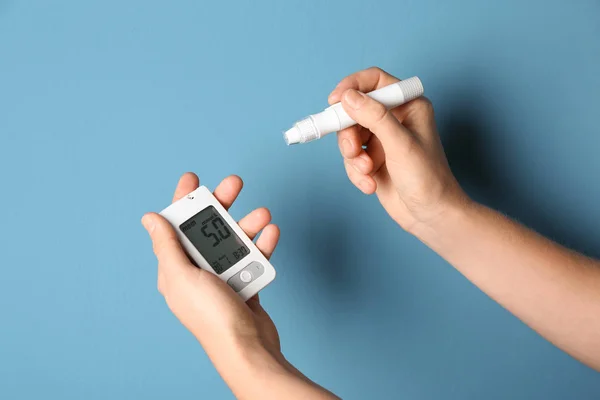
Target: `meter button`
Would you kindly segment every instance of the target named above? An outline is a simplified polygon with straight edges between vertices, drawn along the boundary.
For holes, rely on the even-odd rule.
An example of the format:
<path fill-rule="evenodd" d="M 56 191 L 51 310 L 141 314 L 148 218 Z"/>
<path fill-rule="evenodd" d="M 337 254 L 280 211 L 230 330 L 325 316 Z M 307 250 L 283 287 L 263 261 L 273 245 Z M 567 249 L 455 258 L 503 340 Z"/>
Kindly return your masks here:
<path fill-rule="evenodd" d="M 237 273 L 232 276 L 227 282 L 229 286 L 233 288 L 237 292 L 239 292 L 263 274 L 265 270 L 264 266 L 258 261 L 253 261 Z"/>
<path fill-rule="evenodd" d="M 252 281 L 252 274 L 247 270 L 243 270 L 240 274 L 240 280 L 245 283 L 250 283 L 248 282 Z"/>

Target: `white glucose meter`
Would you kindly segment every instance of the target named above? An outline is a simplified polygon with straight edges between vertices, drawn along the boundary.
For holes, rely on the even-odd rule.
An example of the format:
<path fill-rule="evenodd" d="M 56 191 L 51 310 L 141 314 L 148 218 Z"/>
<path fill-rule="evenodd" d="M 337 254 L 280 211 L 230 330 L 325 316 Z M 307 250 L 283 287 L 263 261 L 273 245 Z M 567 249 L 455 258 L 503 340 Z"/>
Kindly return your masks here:
<path fill-rule="evenodd" d="M 197 189 L 160 212 L 173 226 L 183 247 L 193 262 L 199 267 L 218 276 L 239 294 L 246 301 L 272 282 L 276 275 L 275 269 L 243 231 L 213 195 L 204 185 Z"/>

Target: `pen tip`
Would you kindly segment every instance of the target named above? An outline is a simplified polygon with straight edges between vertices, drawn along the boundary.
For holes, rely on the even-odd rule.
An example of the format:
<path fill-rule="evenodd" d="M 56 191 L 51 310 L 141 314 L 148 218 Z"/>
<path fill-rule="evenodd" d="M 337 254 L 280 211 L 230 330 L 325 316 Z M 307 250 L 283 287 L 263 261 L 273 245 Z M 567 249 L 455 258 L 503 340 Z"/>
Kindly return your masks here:
<path fill-rule="evenodd" d="M 297 127 L 292 127 L 292 128 L 283 133 L 283 136 L 285 141 L 288 146 L 291 145 L 295 144 L 300 143 L 301 137 L 300 133 Z"/>

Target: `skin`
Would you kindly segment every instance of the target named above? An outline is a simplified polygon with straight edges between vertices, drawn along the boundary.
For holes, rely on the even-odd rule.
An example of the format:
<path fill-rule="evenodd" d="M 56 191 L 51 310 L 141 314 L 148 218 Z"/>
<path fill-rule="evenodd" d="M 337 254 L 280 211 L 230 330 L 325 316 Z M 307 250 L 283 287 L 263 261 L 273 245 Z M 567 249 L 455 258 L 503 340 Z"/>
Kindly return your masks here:
<path fill-rule="evenodd" d="M 399 80 L 378 68 L 371 68 L 346 77 L 330 95 L 329 103 L 341 101 L 345 110 L 359 125 L 339 132 L 338 139 L 349 179 L 366 194 L 375 193 L 390 216 L 403 228 L 418 238 L 445 259 L 479 288 L 552 343 L 590 367 L 600 371 L 600 263 L 556 244 L 495 211 L 474 202 L 463 192 L 450 170 L 437 132 L 432 104 L 423 97 L 387 112 L 381 105 L 358 91 L 368 92 Z"/>
<path fill-rule="evenodd" d="M 398 225 L 424 242 L 482 290 L 549 341 L 585 364 L 600 371 L 600 263 L 563 247 L 492 210 L 471 200 L 463 191 L 450 170 L 437 132 L 432 105 L 426 98 L 420 98 L 390 111 L 363 94 L 399 80 L 378 68 L 371 68 L 351 75 L 342 80 L 329 96 L 329 104 L 341 101 L 345 110 L 358 124 L 338 133 L 338 141 L 348 178 L 359 190 L 368 195 L 376 194 L 382 206 Z M 150 234 L 158 261 L 158 286 L 171 310 L 198 339 L 224 380 L 239 399 L 333 399 L 337 397 L 309 380 L 291 365 L 282 354 L 276 329 L 256 297 L 245 303 L 224 283 L 212 274 L 198 269 L 191 264 L 182 250 L 171 226 L 160 215 L 149 213 L 141 220 Z M 263 208 L 252 211 L 238 223 L 251 239 L 262 231 L 256 245 L 268 257 L 273 253 L 279 237 L 279 229 L 270 223 L 269 211 Z M 241 178 L 230 176 L 215 189 L 215 195 L 226 208 L 232 204 L 242 188 Z M 198 177 L 189 173 L 182 177 L 176 189 L 174 201 L 198 187 Z"/>
<path fill-rule="evenodd" d="M 257 295 L 245 303 L 228 285 L 213 274 L 195 267 L 189 260 L 183 250 L 171 225 L 160 214 L 148 213 L 142 219 L 142 223 L 150 235 L 158 262 L 158 290 L 164 297 L 169 308 L 181 322 L 198 340 L 224 380 L 238 399 L 337 399 L 337 397 L 309 380 L 286 360 L 281 351 L 279 338 L 275 325 L 262 307 Z M 271 223 L 271 213 L 265 208 L 257 208 L 237 222 L 251 240 L 261 233 L 255 245 L 268 259 L 276 247 L 280 234 L 278 227 Z M 242 180 L 236 176 L 229 176 L 220 183 L 213 193 L 226 210 L 232 205 L 242 189 Z M 192 173 L 186 173 L 180 178 L 172 201 L 178 200 L 199 186 L 198 177 Z"/>

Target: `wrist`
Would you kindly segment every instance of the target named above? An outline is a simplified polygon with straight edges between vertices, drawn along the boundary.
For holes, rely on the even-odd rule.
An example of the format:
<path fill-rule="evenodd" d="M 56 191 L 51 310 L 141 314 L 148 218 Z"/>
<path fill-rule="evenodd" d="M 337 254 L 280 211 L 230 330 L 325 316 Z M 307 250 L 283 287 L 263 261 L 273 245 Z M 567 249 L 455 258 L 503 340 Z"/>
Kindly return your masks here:
<path fill-rule="evenodd" d="M 244 400 L 250 400 L 257 399 L 266 400 L 286 398 L 293 399 L 297 398 L 332 399 L 337 398 L 307 378 L 288 362 L 280 351 L 273 352 L 269 347 L 261 344 L 259 340 L 251 340 L 250 344 L 246 339 L 236 343 L 230 354 L 230 358 L 226 360 L 222 359 L 218 363 L 213 359 L 216 368 L 237 399 Z"/>
<path fill-rule="evenodd" d="M 451 237 L 456 230 L 460 228 L 469 217 L 477 209 L 478 204 L 463 193 L 462 195 L 458 195 L 453 199 L 444 203 L 435 217 L 423 222 L 416 223 L 410 231 L 410 233 L 435 250 L 438 246 L 447 241 L 447 238 Z"/>
<path fill-rule="evenodd" d="M 285 360 L 281 354 L 273 354 L 262 344 L 258 338 L 235 338 L 226 345 L 222 342 L 220 348 L 213 352 L 206 351 L 209 357 L 225 382 L 236 396 L 241 399 L 250 398 L 258 398 L 251 395 L 258 392 L 268 384 L 271 375 L 285 376 L 292 373 L 286 367 Z"/>
<path fill-rule="evenodd" d="M 204 342 L 202 344 L 211 360 L 222 375 L 237 374 L 249 374 L 267 365 L 270 369 L 283 368 L 285 364 L 283 356 L 280 351 L 274 351 L 262 341 L 260 337 L 253 334 L 236 334 L 229 335 L 221 335 L 216 338 L 216 346 L 207 346 Z"/>

